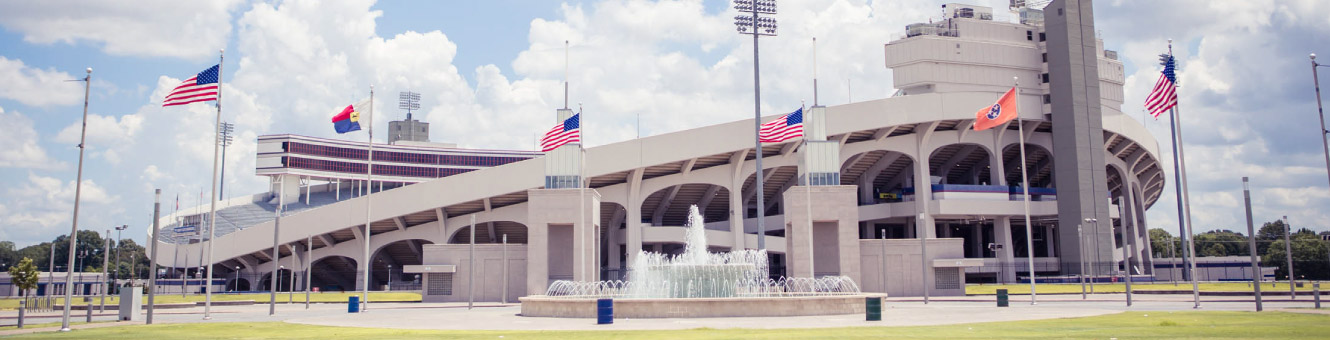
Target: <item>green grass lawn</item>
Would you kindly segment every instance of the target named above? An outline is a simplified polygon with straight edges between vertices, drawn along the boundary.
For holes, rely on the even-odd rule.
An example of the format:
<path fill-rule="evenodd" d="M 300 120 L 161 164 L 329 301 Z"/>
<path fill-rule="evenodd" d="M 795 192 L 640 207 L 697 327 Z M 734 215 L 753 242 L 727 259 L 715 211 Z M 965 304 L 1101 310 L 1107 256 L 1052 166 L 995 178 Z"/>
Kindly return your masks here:
<path fill-rule="evenodd" d="M 25 323 L 25 329 L 35 328 L 56 327 L 60 326 L 63 323 L 58 321 L 56 322 L 51 322 L 35 324 L 31 323 Z M 80 317 L 75 318 L 71 318 L 71 325 L 77 325 L 86 324 L 86 322 L 83 322 L 84 318 Z M 11 330 L 17 329 L 16 325 L 8 325 L 4 326 L 0 326 L 0 331 Z M 114 322 L 116 321 L 95 321 L 92 323 L 107 323 Z"/>
<path fill-rule="evenodd" d="M 205 323 L 110 327 L 82 330 L 66 333 L 50 332 L 19 336 L 15 338 L 68 339 L 135 339 L 154 338 L 205 339 L 216 338 L 239 339 L 306 339 L 311 338 L 334 339 L 430 339 L 439 338 L 462 339 L 530 339 L 599 338 L 644 339 L 744 339 L 793 338 L 878 339 L 884 338 L 953 339 L 981 338 L 1028 339 L 1061 338 L 1135 339 L 1142 338 L 1166 339 L 1187 338 L 1228 339 L 1263 338 L 1294 339 L 1324 339 L 1330 332 L 1330 315 L 1272 312 L 1187 312 L 1129 312 L 1095 317 L 914 327 L 868 327 L 805 329 L 696 329 L 673 331 L 648 330 L 644 331 L 447 331 L 382 329 L 314 326 L 274 322 L 262 323 Z M 573 322 L 591 323 L 591 319 L 578 319 Z"/>
<path fill-rule="evenodd" d="M 967 295 L 995 295 L 997 289 L 1008 289 L 1009 294 L 1029 294 L 1030 286 L 1026 284 L 975 284 L 967 285 L 966 290 Z M 1200 291 L 1252 291 L 1250 284 L 1242 282 L 1204 282 L 1199 284 Z M 1189 283 L 1180 282 L 1176 285 L 1166 282 L 1159 282 L 1155 283 L 1132 283 L 1133 290 L 1168 290 L 1191 291 L 1193 286 Z M 1081 293 L 1081 284 L 1036 284 L 1037 292 L 1046 294 L 1059 293 Z M 1125 293 L 1125 283 L 1100 283 L 1094 285 L 1094 293 Z M 1287 282 L 1279 283 L 1263 283 L 1261 287 L 1263 292 L 1279 291 L 1288 292 L 1289 286 Z M 1305 282 L 1302 288 L 1297 288 L 1298 291 L 1313 291 L 1311 282 Z M 1089 287 L 1087 283 L 1087 292 Z"/>
<path fill-rule="evenodd" d="M 421 301 L 421 293 L 409 292 L 370 292 L 369 301 L 374 302 L 410 302 Z M 213 294 L 213 301 L 232 301 L 253 300 L 257 303 L 268 303 L 270 297 L 270 293 L 246 293 L 244 294 Z M 166 304 L 204 301 L 205 296 L 201 294 L 193 294 L 182 296 L 178 294 L 163 294 L 155 297 L 154 302 L 160 304 Z M 322 292 L 309 294 L 312 302 L 346 302 L 349 296 L 360 296 L 354 292 Z M 13 310 L 18 308 L 18 299 L 0 299 L 0 310 Z M 305 295 L 302 291 L 294 294 L 294 301 L 302 303 L 305 301 Z M 277 293 L 277 302 L 282 303 L 288 301 L 288 293 Z M 106 305 L 118 305 L 118 297 L 107 296 Z M 99 305 L 101 300 L 100 296 L 93 296 L 92 301 L 93 305 Z M 74 299 L 74 304 L 79 305 L 85 304 L 80 296 Z M 59 306 L 63 305 L 63 298 L 56 298 L 53 304 Z M 146 294 L 143 299 L 145 305 L 148 301 Z"/>

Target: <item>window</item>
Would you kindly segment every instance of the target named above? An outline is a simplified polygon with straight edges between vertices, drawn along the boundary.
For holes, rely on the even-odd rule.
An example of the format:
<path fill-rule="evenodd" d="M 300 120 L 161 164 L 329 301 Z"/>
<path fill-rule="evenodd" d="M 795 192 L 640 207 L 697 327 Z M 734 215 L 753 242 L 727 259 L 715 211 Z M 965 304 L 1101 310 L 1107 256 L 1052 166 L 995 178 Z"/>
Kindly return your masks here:
<path fill-rule="evenodd" d="M 1033 32 L 1029 30 L 1027 30 L 1027 39 L 1028 41 L 1032 41 L 1033 39 Z"/>
<path fill-rule="evenodd" d="M 1052 95 L 1046 94 L 1044 95 L 1043 96 L 1043 103 L 1046 104 L 1051 104 L 1051 96 Z"/>
<path fill-rule="evenodd" d="M 426 273 L 427 281 L 426 283 L 427 289 L 426 295 L 452 295 L 452 285 L 453 273 Z"/>
<path fill-rule="evenodd" d="M 1049 83 L 1049 74 L 1047 73 L 1042 73 L 1041 76 L 1042 83 Z"/>
<path fill-rule="evenodd" d="M 1039 33 L 1039 41 L 1042 42 L 1046 41 L 1046 35 L 1044 32 L 1040 32 L 1042 33 Z"/>
<path fill-rule="evenodd" d="M 935 274 L 935 289 L 961 289 L 959 273 L 961 271 L 957 268 L 934 268 Z"/>
<path fill-rule="evenodd" d="M 1046 63 L 1048 62 L 1048 58 L 1047 53 L 1042 53 L 1042 62 Z"/>

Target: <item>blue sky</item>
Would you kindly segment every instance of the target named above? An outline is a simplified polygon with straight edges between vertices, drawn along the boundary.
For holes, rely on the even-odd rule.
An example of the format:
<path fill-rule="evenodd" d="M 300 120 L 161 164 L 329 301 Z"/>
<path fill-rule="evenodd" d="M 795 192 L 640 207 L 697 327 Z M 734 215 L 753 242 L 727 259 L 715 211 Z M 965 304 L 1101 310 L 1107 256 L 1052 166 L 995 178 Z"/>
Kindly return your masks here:
<path fill-rule="evenodd" d="M 82 98 L 81 83 L 62 81 L 82 77 L 84 67 L 94 67 L 81 228 L 100 230 L 127 223 L 139 238 L 149 221 L 152 188 L 162 188 L 167 202 L 179 194 L 182 206 L 193 206 L 210 175 L 212 108 L 202 104 L 162 109 L 161 96 L 179 81 L 216 63 L 216 49 L 226 48 L 224 119 L 238 124 L 238 142 L 227 155 L 226 192 L 238 195 L 263 191 L 266 182 L 253 174 L 253 139 L 260 134 L 289 133 L 338 138 L 325 123 L 334 107 L 365 97 L 372 83 L 382 99 L 408 89 L 424 94 L 419 118 L 433 122 L 433 139 L 469 147 L 528 149 L 562 101 L 563 40 L 571 41 L 572 100 L 587 105 L 587 128 L 603 132 L 587 141 L 593 146 L 633 138 L 640 115 L 644 136 L 746 118 L 751 112 L 751 41 L 734 33 L 729 2 L 620 0 L 580 1 L 340 1 L 336 2 L 219 0 L 182 2 L 161 0 L 135 2 L 77 0 L 0 3 L 0 117 L 10 126 L 0 139 L 0 208 L 0 239 L 27 246 L 69 232 Z M 1154 60 L 1170 37 L 1177 40 L 1196 229 L 1244 229 L 1239 177 L 1252 176 L 1258 224 L 1287 214 L 1294 225 L 1325 231 L 1330 196 L 1317 132 L 1306 53 L 1330 50 L 1323 37 L 1330 36 L 1330 4 L 1312 0 L 1223 1 L 1182 0 L 1163 3 L 1121 0 L 1096 2 L 1097 27 L 1108 48 L 1119 52 L 1128 72 L 1124 112 L 1141 118 L 1139 105 L 1156 77 Z M 822 95 L 827 104 L 842 104 L 852 81 L 855 101 L 883 98 L 892 92 L 890 71 L 882 66 L 881 45 L 899 36 L 905 24 L 936 18 L 941 1 L 812 0 L 781 3 L 781 37 L 763 39 L 763 111 L 783 111 L 810 97 L 808 38 L 819 35 Z M 1150 226 L 1177 230 L 1171 188 L 1148 213 Z M 1165 167 L 1171 168 L 1166 124 L 1147 119 L 1144 125 L 1158 136 Z M 380 122 L 399 118 L 393 104 L 380 99 Z M 998 7 L 999 19 L 1005 18 L 1005 0 L 971 1 Z"/>

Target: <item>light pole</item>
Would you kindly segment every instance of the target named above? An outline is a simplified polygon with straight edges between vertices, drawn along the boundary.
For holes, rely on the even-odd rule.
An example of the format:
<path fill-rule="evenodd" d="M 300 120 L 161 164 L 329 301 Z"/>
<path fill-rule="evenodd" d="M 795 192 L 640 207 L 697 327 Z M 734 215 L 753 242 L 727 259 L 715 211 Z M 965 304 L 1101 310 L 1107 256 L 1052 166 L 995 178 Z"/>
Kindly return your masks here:
<path fill-rule="evenodd" d="M 221 171 L 218 192 L 218 200 L 222 200 L 224 193 L 224 183 L 226 151 L 227 147 L 232 144 L 233 138 L 234 124 L 230 123 L 222 122 L 218 132 L 219 136 L 217 142 L 221 147 L 222 151 L 221 166 Z"/>
<path fill-rule="evenodd" d="M 386 291 L 391 292 L 392 275 L 392 271 L 393 265 L 388 263 L 387 267 L 388 271 L 387 276 L 388 280 L 387 281 L 387 287 Z"/>
<path fill-rule="evenodd" d="M 1085 274 L 1088 270 L 1086 261 L 1089 256 L 1084 256 L 1081 262 L 1082 264 L 1082 278 L 1083 301 L 1086 297 L 1085 292 Z M 1093 226 L 1097 225 L 1097 218 L 1084 218 L 1083 221 L 1087 224 Z M 1094 293 L 1094 277 L 1091 277 L 1089 281 L 1089 287 L 1090 293 Z M 1086 250 L 1084 246 L 1084 235 L 1081 233 L 1080 240 L 1083 255 Z M 1078 231 L 1080 230 L 1078 226 Z"/>
<path fill-rule="evenodd" d="M 120 255 L 122 246 L 122 236 L 123 230 L 127 229 L 127 225 L 123 225 L 115 228 L 117 232 L 117 238 L 115 246 L 116 250 L 116 269 L 113 273 L 112 281 L 116 289 L 117 295 L 119 291 L 118 275 L 119 269 L 122 264 Z"/>
<path fill-rule="evenodd" d="M 238 287 L 239 281 L 238 282 L 241 267 L 240 266 L 236 266 L 235 271 L 235 278 L 233 287 L 235 288 L 232 290 L 237 292 L 239 291 Z"/>
<path fill-rule="evenodd" d="M 1322 65 L 1316 62 L 1316 54 L 1313 53 L 1309 55 L 1311 61 L 1313 73 L 1315 91 L 1317 99 L 1319 120 L 1322 135 L 1320 136 L 1323 142 L 1323 147 L 1325 152 L 1325 156 L 1327 167 L 1327 173 L 1330 177 L 1330 141 L 1326 140 L 1325 135 L 1330 134 L 1330 130 L 1326 130 L 1325 121 L 1322 104 L 1319 85 L 1318 68 L 1327 65 Z"/>
<path fill-rule="evenodd" d="M 78 283 L 83 283 L 83 278 L 82 276 L 84 271 L 82 266 L 86 266 L 86 258 L 89 254 L 89 250 L 85 249 L 78 252 L 78 256 L 79 264 L 76 264 L 75 268 L 78 269 Z"/>
<path fill-rule="evenodd" d="M 85 82 L 85 98 L 81 128 L 81 132 L 80 143 L 78 144 L 79 152 L 79 162 L 77 174 L 72 224 L 68 242 L 69 242 L 68 264 L 71 274 L 74 261 L 75 249 L 77 242 L 78 221 L 80 202 L 84 152 L 86 148 L 87 115 L 90 89 L 90 83 L 92 68 L 87 68 L 85 78 L 76 81 L 81 81 Z M 72 292 L 72 275 L 66 274 L 66 289 L 65 304 L 62 319 L 62 326 L 60 331 L 65 332 L 69 331 L 70 316 Z"/>
<path fill-rule="evenodd" d="M 106 235 L 105 249 L 102 254 L 103 260 L 103 274 L 100 279 L 102 283 L 101 296 L 99 311 L 104 312 L 105 308 L 105 301 L 107 293 L 110 287 L 106 283 L 108 278 L 107 277 L 111 242 L 110 239 L 110 230 L 107 230 Z"/>
<path fill-rule="evenodd" d="M 1291 227 L 1288 221 L 1288 216 L 1283 216 L 1285 231 L 1284 235 L 1286 250 L 1286 258 L 1288 269 L 1287 275 L 1290 292 L 1290 299 L 1296 299 L 1294 270 L 1291 253 Z"/>
<path fill-rule="evenodd" d="M 760 97 L 759 37 L 764 35 L 769 36 L 776 36 L 776 19 L 772 17 L 763 17 L 759 14 L 776 15 L 776 0 L 734 0 L 734 8 L 742 13 L 746 11 L 750 15 L 739 15 L 734 18 L 736 27 L 739 33 L 753 35 L 754 79 L 754 135 L 756 159 L 756 171 L 754 176 L 756 185 L 756 215 L 758 230 L 758 249 L 765 249 L 765 237 L 764 216 L 765 212 L 762 165 L 763 153 L 760 136 L 761 122 Z"/>

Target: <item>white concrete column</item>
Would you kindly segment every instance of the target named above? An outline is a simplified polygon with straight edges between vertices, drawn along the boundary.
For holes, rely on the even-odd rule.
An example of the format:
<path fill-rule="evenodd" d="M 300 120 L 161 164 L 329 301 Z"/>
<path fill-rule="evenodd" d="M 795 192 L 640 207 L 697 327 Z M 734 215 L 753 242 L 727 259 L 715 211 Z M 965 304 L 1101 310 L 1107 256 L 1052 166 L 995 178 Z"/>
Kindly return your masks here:
<path fill-rule="evenodd" d="M 1014 262 L 1014 246 L 1012 236 L 1011 216 L 1003 216 L 995 218 L 994 231 L 996 242 L 1003 247 L 996 252 L 996 257 L 1002 266 L 999 274 L 1002 281 L 1010 283 L 1015 282 L 1016 277 L 1014 268 L 1010 267 Z"/>
<path fill-rule="evenodd" d="M 1055 235 L 1053 226 L 1044 226 L 1045 234 L 1045 242 L 1047 257 L 1056 257 L 1055 248 Z"/>
<path fill-rule="evenodd" d="M 744 204 L 744 199 L 742 191 L 743 182 L 746 178 L 743 170 L 747 151 L 740 151 L 731 156 L 730 163 L 732 173 L 730 186 L 726 188 L 729 192 L 730 231 L 733 238 L 732 246 L 732 250 L 736 251 L 745 249 Z"/>
<path fill-rule="evenodd" d="M 641 187 L 642 183 L 643 169 L 639 168 L 632 171 L 628 180 L 629 189 L 626 210 L 627 219 L 626 224 L 626 250 L 628 263 L 634 263 L 638 254 L 642 249 L 642 219 L 641 215 L 642 207 Z"/>
<path fill-rule="evenodd" d="M 976 254 L 976 257 L 982 258 L 983 250 L 986 245 L 984 244 L 982 231 L 983 225 L 981 221 L 980 224 L 972 225 L 971 234 L 971 238 L 972 242 L 971 247 L 973 253 Z"/>

